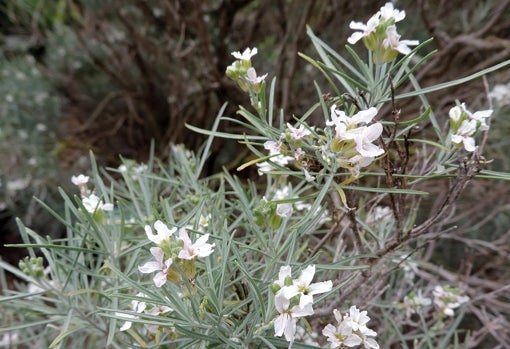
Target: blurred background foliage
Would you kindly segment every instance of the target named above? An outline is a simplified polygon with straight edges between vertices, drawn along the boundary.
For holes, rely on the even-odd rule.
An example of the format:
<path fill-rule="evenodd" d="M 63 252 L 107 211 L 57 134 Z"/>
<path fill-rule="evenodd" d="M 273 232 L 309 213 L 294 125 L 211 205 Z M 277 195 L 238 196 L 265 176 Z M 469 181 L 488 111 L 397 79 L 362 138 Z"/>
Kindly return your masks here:
<path fill-rule="evenodd" d="M 60 227 L 50 221 L 32 199 L 36 195 L 58 211 L 56 186 L 69 187 L 71 176 L 89 169 L 88 151 L 93 150 L 100 165 L 117 166 L 119 156 L 146 162 L 152 140 L 159 158 L 169 157 L 169 143 L 183 143 L 192 150 L 200 146 L 204 137 L 186 130 L 184 123 L 208 129 L 223 102 L 229 102 L 228 114 L 233 115 L 238 105 L 248 103 L 247 98 L 223 72 L 233 60 L 230 52 L 258 46 L 259 53 L 254 59 L 257 72 L 278 78 L 276 107 L 283 108 L 287 121 L 309 108 L 317 99 L 313 80 L 318 80 L 328 93 L 319 73 L 297 56 L 298 52 L 317 57 L 306 34 L 307 25 L 333 48 L 341 52 L 351 31 L 348 25 L 351 20 L 364 22 L 386 1 L 230 0 L 2 0 L 0 4 L 0 201 L 3 223 L 9 224 L 7 210 L 37 231 L 58 236 Z M 424 41 L 433 35 L 434 40 L 427 50 L 437 52 L 416 75 L 423 87 L 465 76 L 510 58 L 510 0 L 401 0 L 394 3 L 407 12 L 407 18 L 399 27 L 404 38 Z M 460 226 L 460 234 L 447 234 L 438 240 L 428 255 L 453 270 L 463 272 L 492 273 L 497 280 L 508 265 L 509 207 L 509 189 L 507 184 L 480 180 L 465 195 L 448 224 Z M 503 70 L 481 79 L 427 96 L 436 113 L 446 123 L 448 110 L 457 100 L 466 101 L 471 110 L 486 109 L 490 102 L 487 95 L 493 85 L 510 81 L 510 71 Z M 489 169 L 510 171 L 508 151 L 510 126 L 509 108 L 498 108 L 494 116 L 486 153 Z M 234 168 L 242 162 L 243 146 L 217 139 L 207 172 L 214 173 L 223 167 Z M 416 115 L 420 103 L 411 99 L 400 105 L 403 117 Z M 222 129 L 231 132 L 248 132 L 230 124 L 222 124 Z M 501 241 L 496 254 L 482 242 Z M 10 229 L 2 228 L 2 241 L 13 241 Z M 426 189 L 440 196 L 441 187 Z M 1 249 L 2 258 L 8 258 L 9 252 Z M 430 206 L 434 205 L 436 195 L 431 195 Z M 408 87 L 402 86 L 398 92 L 405 92 Z"/>

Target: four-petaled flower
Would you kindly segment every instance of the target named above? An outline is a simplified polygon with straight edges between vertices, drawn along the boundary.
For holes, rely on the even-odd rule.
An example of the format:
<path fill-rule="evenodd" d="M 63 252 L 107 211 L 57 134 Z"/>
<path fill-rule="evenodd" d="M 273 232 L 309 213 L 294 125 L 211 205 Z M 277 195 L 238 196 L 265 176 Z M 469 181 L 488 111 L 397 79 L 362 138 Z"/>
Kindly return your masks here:
<path fill-rule="evenodd" d="M 154 234 L 150 226 L 151 225 L 146 225 L 144 229 L 149 240 L 153 242 L 158 245 L 162 243 L 164 241 L 170 239 L 170 237 L 174 234 L 177 229 L 176 227 L 169 229 L 162 221 L 158 220 L 154 223 L 154 227 L 156 231 L 156 234 Z"/>
<path fill-rule="evenodd" d="M 303 124 L 300 124 L 298 128 L 297 128 L 293 126 L 289 123 L 287 123 L 287 126 L 289 130 L 289 133 L 292 139 L 297 140 L 298 140 L 311 134 L 310 130 L 306 129 Z"/>
<path fill-rule="evenodd" d="M 232 54 L 236 59 L 248 61 L 250 60 L 252 56 L 256 55 L 258 51 L 257 48 L 249 49 L 251 48 L 247 48 L 242 52 L 244 53 L 240 53 L 239 51 L 232 52 Z"/>
<path fill-rule="evenodd" d="M 299 306 L 303 308 L 304 307 L 309 304 L 313 304 L 313 295 L 322 293 L 330 291 L 332 288 L 332 281 L 330 280 L 322 282 L 311 283 L 313 279 L 315 272 L 315 265 L 310 265 L 304 269 L 303 269 L 298 279 L 294 280 L 292 285 L 283 287 L 279 292 L 283 294 L 288 300 L 295 296 L 300 294 Z"/>
<path fill-rule="evenodd" d="M 178 255 L 180 259 L 192 260 L 196 257 L 205 257 L 210 255 L 214 251 L 215 243 L 211 244 L 207 243 L 208 238 L 210 234 L 205 234 L 198 238 L 196 242 L 192 243 L 185 228 L 181 228 L 179 231 L 179 239 L 183 241 L 184 245 Z"/>
<path fill-rule="evenodd" d="M 275 297 L 275 306 L 279 314 L 279 315 L 274 321 L 275 336 L 280 336 L 284 335 L 287 341 L 293 342 L 295 336 L 296 330 L 297 319 L 301 317 L 312 315 L 314 313 L 311 302 L 304 307 L 300 307 L 298 304 L 291 307 L 290 300 L 282 294 L 277 294 Z"/>
<path fill-rule="evenodd" d="M 157 271 L 159 272 L 154 276 L 153 280 L 156 287 L 161 287 L 166 283 L 168 274 L 172 263 L 172 258 L 164 259 L 164 253 L 162 249 L 158 247 L 151 247 L 150 251 L 156 260 L 147 262 L 143 265 L 138 267 L 139 271 L 142 273 L 151 273 Z"/>
<path fill-rule="evenodd" d="M 359 30 L 355 32 L 346 40 L 351 44 L 354 44 L 364 37 L 368 37 L 375 32 L 379 24 L 379 20 L 378 16 L 373 16 L 368 20 L 367 25 L 361 22 L 351 21 L 349 25 L 350 29 Z"/>
<path fill-rule="evenodd" d="M 388 20 L 393 19 L 394 22 L 398 22 L 404 19 L 405 17 L 405 11 L 401 11 L 394 8 L 393 3 L 389 2 L 384 5 L 384 6 L 380 8 L 380 17 L 384 20 Z"/>
<path fill-rule="evenodd" d="M 415 46 L 419 44 L 419 40 L 400 40 L 400 36 L 397 32 L 397 28 L 393 25 L 386 28 L 386 37 L 382 43 L 383 48 L 390 48 L 401 53 L 405 55 L 409 54 L 412 50 L 407 46 Z"/>
<path fill-rule="evenodd" d="M 343 321 L 341 313 L 336 309 L 333 312 L 333 313 L 337 322 L 336 326 L 331 324 L 327 324 L 325 328 L 323 329 L 322 334 L 326 336 L 331 348 L 340 348 L 343 346 L 352 347 L 360 345 L 362 342 L 361 338 L 357 335 L 353 333 L 352 327 L 347 323 Z"/>

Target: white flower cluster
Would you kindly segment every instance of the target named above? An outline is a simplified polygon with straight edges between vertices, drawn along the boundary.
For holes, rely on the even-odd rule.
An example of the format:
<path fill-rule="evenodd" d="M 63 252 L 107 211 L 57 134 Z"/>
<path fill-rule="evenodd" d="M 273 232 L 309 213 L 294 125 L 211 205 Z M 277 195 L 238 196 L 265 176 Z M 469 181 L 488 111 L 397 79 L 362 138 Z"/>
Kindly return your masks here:
<path fill-rule="evenodd" d="M 330 291 L 332 288 L 332 280 L 322 282 L 312 283 L 315 272 L 315 265 L 311 265 L 303 269 L 298 279 L 291 279 L 291 266 L 281 266 L 279 274 L 279 279 L 273 283 L 273 290 L 275 293 L 275 306 L 279 314 L 274 321 L 275 336 L 280 336 L 284 335 L 287 341 L 293 343 L 296 332 L 298 319 L 302 317 L 314 314 L 313 307 L 313 297 L 314 295 Z"/>
<path fill-rule="evenodd" d="M 346 313 L 343 317 L 339 311 L 335 309 L 333 312 L 337 322 L 335 325 L 329 324 L 322 331 L 323 335 L 327 337 L 328 342 L 330 342 L 330 348 L 335 348 L 354 347 L 362 345 L 366 348 L 378 349 L 379 345 L 374 338 L 377 334 L 377 333 L 366 326 L 367 322 L 371 319 L 367 315 L 367 311 L 361 311 L 355 306 L 351 306 L 348 313 Z"/>
<path fill-rule="evenodd" d="M 465 102 L 450 109 L 449 114 L 450 120 L 451 142 L 459 147 L 463 146 L 466 151 L 473 152 L 476 148 L 475 136 L 478 130 L 485 131 L 489 129 L 486 119 L 492 115 L 493 110 L 485 110 L 472 113 L 465 107 Z"/>
<path fill-rule="evenodd" d="M 335 128 L 335 136 L 331 145 L 331 150 L 337 154 L 337 161 L 340 166 L 349 170 L 354 177 L 358 177 L 361 168 L 365 167 L 371 164 L 376 157 L 383 154 L 384 150 L 373 143 L 381 136 L 383 129 L 382 124 L 378 122 L 372 123 L 373 118 L 376 116 L 378 110 L 374 107 L 361 111 L 351 116 L 347 116 L 344 111 L 337 109 L 336 105 L 331 106 L 331 120 L 326 123 L 327 126 L 331 126 Z"/>
<path fill-rule="evenodd" d="M 434 300 L 434 304 L 441 314 L 447 316 L 454 316 L 454 309 L 458 308 L 462 304 L 467 302 L 470 298 L 467 296 L 460 295 L 460 292 L 458 288 L 452 287 L 447 285 L 444 287 L 437 285 L 433 291 Z"/>
<path fill-rule="evenodd" d="M 252 49 L 248 48 L 242 53 L 238 52 L 232 52 L 232 54 L 237 60 L 226 68 L 226 74 L 229 78 L 237 82 L 241 89 L 246 92 L 251 91 L 256 93 L 260 92 L 262 84 L 267 76 L 267 74 L 261 76 L 257 76 L 256 70 L 252 67 L 251 58 L 252 57 L 257 54 L 257 48 Z"/>
<path fill-rule="evenodd" d="M 148 273 L 157 272 L 153 279 L 154 283 L 157 287 L 161 287 L 169 280 L 177 281 L 180 277 L 177 270 L 171 267 L 173 263 L 181 263 L 181 269 L 185 271 L 191 280 L 194 276 L 194 266 L 190 265 L 197 257 L 201 258 L 206 257 L 213 253 L 215 245 L 207 243 L 210 234 L 205 234 L 199 237 L 195 243 L 192 242 L 185 227 L 180 228 L 178 232 L 180 236 L 176 239 L 172 239 L 173 234 L 178 231 L 176 227 L 169 229 L 162 221 L 158 220 L 154 223 L 155 234 L 150 225 L 145 225 L 145 231 L 149 240 L 158 245 L 157 247 L 151 247 L 150 251 L 155 260 L 149 261 L 137 268 L 142 273 Z M 208 218 L 201 218 L 199 222 L 208 224 Z"/>
<path fill-rule="evenodd" d="M 415 46 L 420 43 L 416 40 L 400 40 L 400 36 L 397 31 L 395 23 L 405 19 L 405 12 L 394 9 L 393 4 L 388 2 L 375 14 L 370 18 L 366 24 L 360 22 L 352 21 L 349 26 L 356 31 L 348 39 L 349 44 L 354 44 L 362 39 L 368 49 L 376 53 L 375 58 L 377 62 L 389 62 L 394 60 L 399 53 L 406 55 L 411 52 L 410 46 Z"/>
<path fill-rule="evenodd" d="M 436 285 L 432 291 L 433 300 L 422 295 L 422 290 L 412 291 L 404 297 L 403 302 L 399 304 L 399 309 L 405 309 L 406 315 L 409 319 L 414 313 L 423 312 L 423 308 L 433 304 L 435 309 L 435 313 L 439 315 L 439 317 L 453 317 L 455 313 L 454 310 L 471 299 L 467 296 L 461 295 L 459 289 L 448 285 L 444 286 Z"/>

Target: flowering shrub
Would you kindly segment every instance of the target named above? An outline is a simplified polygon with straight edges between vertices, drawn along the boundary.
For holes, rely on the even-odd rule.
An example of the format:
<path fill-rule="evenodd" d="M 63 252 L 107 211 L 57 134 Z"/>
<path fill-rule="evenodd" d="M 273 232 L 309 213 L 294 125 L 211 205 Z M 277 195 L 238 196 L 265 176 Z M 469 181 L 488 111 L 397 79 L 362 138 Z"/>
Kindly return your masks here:
<path fill-rule="evenodd" d="M 146 165 L 126 160 L 118 169 L 100 169 L 93 165 L 90 176 L 80 175 L 71 179 L 80 194 L 71 197 L 61 189 L 67 212 L 57 218 L 67 226 L 67 237 L 57 240 L 32 231 L 19 222 L 20 231 L 31 254 L 16 268 L 0 262 L 3 269 L 10 271 L 26 282 L 0 299 L 7 325 L 2 328 L 4 342 L 54 348 L 81 345 L 89 347 L 254 348 L 391 347 L 440 348 L 469 346 L 471 335 L 459 327 L 464 313 L 476 309 L 475 296 L 465 284 L 452 285 L 444 273 L 428 273 L 434 266 L 419 259 L 426 246 L 449 228 L 445 220 L 465 187 L 475 178 L 509 178 L 504 174 L 483 170 L 483 136 L 489 129 L 491 109 L 472 113 L 453 97 L 448 132 L 441 124 L 448 124 L 448 117 L 427 104 L 426 94 L 461 82 L 455 81 L 422 89 L 413 74 L 427 58 L 419 55 L 425 45 L 413 40 L 400 40 L 396 25 L 406 14 L 388 3 L 364 24 L 352 21 L 350 28 L 357 30 L 347 41 L 353 45 L 362 40 L 369 55 L 366 62 L 348 45 L 349 60 L 338 54 L 308 30 L 321 60 L 301 55 L 324 75 L 335 95 L 324 94 L 317 85 L 318 102 L 300 116 L 287 121 L 282 110 L 277 118 L 274 103 L 275 79 L 266 90 L 266 75 L 258 76 L 251 60 L 257 48 L 232 53 L 236 60 L 225 71 L 250 98 L 251 107 L 239 107 L 240 118 L 224 116 L 225 106 L 221 109 L 211 131 L 187 127 L 210 136 L 198 154 L 173 145 L 168 164 L 152 157 Z M 206 178 L 202 173 L 215 136 L 241 140 L 254 156 L 237 170 L 257 165 L 260 177 L 255 181 L 245 181 L 226 171 Z M 435 207 L 425 210 L 422 205 L 427 194 L 425 183 L 439 180 L 445 183 L 446 192 Z M 397 106 L 401 99 L 419 96 L 424 103 L 421 115 L 408 115 Z M 252 132 L 243 135 L 217 132 L 220 121 L 236 122 Z M 466 81 L 502 67 L 502 63 L 461 80 Z M 419 134 L 415 128 L 426 120 L 430 125 L 430 132 Z M 399 88 L 409 83 L 415 91 L 397 95 Z M 311 124 L 311 115 L 322 116 L 322 122 Z M 35 247 L 44 255 L 47 266 L 37 257 Z"/>

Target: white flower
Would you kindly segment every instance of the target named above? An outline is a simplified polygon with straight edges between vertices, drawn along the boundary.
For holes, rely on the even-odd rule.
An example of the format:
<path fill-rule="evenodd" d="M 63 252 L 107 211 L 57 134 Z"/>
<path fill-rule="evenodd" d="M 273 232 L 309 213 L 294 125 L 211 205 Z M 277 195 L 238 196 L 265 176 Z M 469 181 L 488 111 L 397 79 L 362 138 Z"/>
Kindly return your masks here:
<path fill-rule="evenodd" d="M 386 206 L 376 206 L 369 214 L 367 217 L 367 224 L 371 224 L 370 225 L 374 224 L 378 222 L 388 223 L 392 218 L 393 217 L 393 213 L 390 207 Z"/>
<path fill-rule="evenodd" d="M 293 157 L 287 156 L 280 154 L 271 157 L 271 162 L 272 162 L 280 166 L 286 166 L 289 162 L 294 160 Z M 257 163 L 258 171 L 259 175 L 272 171 L 274 167 L 270 162 L 264 161 L 265 162 Z"/>
<path fill-rule="evenodd" d="M 337 109 L 336 105 L 332 105 L 330 110 L 331 114 L 331 121 L 327 121 L 327 125 L 336 125 L 341 122 L 345 124 L 348 128 L 352 126 L 356 127 L 359 124 L 366 124 L 370 123 L 377 113 L 378 112 L 377 108 L 373 107 L 366 110 L 362 110 L 350 117 L 346 115 L 344 111 Z"/>
<path fill-rule="evenodd" d="M 412 292 L 405 296 L 403 302 L 406 312 L 406 316 L 409 317 L 413 314 L 417 312 L 418 309 L 427 306 L 431 305 L 432 302 L 430 298 L 423 297 L 421 289 L 418 289 L 417 293 Z"/>
<path fill-rule="evenodd" d="M 473 152 L 476 148 L 475 140 L 473 136 L 477 129 L 477 121 L 473 119 L 471 120 L 463 120 L 461 126 L 457 130 L 455 134 L 452 134 L 451 139 L 453 143 L 458 145 L 463 144 L 466 151 Z"/>
<path fill-rule="evenodd" d="M 405 17 L 405 11 L 400 11 L 394 8 L 393 3 L 389 2 L 384 5 L 384 6 L 380 8 L 380 15 L 382 19 L 387 20 L 391 19 L 392 17 L 394 20 L 394 22 L 398 22 L 404 19 Z"/>
<path fill-rule="evenodd" d="M 282 336 L 282 333 L 288 342 L 293 342 L 296 330 L 297 319 L 304 316 L 312 315 L 313 313 L 312 304 L 307 304 L 304 308 L 297 305 L 290 308 L 290 301 L 282 294 L 277 294 L 275 297 L 275 306 L 279 314 L 280 314 L 274 321 L 275 336 Z"/>
<path fill-rule="evenodd" d="M 89 213 L 93 213 L 98 209 L 105 211 L 112 211 L 113 209 L 113 204 L 109 203 L 103 203 L 96 195 L 92 194 L 87 197 L 82 198 L 82 203 L 85 208 Z"/>
<path fill-rule="evenodd" d="M 262 83 L 264 81 L 268 74 L 266 74 L 262 76 L 257 76 L 256 70 L 252 67 L 248 69 L 245 77 L 246 81 L 250 83 L 252 85 L 258 85 Z"/>
<path fill-rule="evenodd" d="M 287 123 L 287 127 L 288 127 L 291 138 L 295 140 L 298 140 L 311 134 L 310 130 L 309 130 L 303 126 L 305 125 L 301 124 L 298 128 L 296 128 L 289 123 Z"/>
<path fill-rule="evenodd" d="M 298 279 L 294 280 L 292 285 L 283 287 L 281 291 L 288 300 L 297 295 L 300 295 L 300 301 L 299 306 L 302 308 L 309 304 L 313 304 L 313 295 L 322 293 L 330 291 L 332 288 L 332 280 L 327 281 L 315 283 L 311 284 L 313 278 L 315 273 L 315 265 L 311 265 L 303 269 Z"/>
<path fill-rule="evenodd" d="M 276 281 L 273 283 L 277 285 L 281 288 L 285 286 L 285 281 L 287 278 L 291 278 L 291 266 L 282 266 L 280 269 L 279 273 L 279 277 L 277 281 Z"/>
<path fill-rule="evenodd" d="M 130 308 L 134 310 L 137 313 L 146 313 L 155 316 L 169 312 L 174 310 L 167 306 L 147 303 L 143 301 L 137 300 L 132 300 Z M 120 331 L 125 331 L 132 327 L 132 320 L 140 319 L 138 315 L 131 314 L 119 312 L 115 313 L 115 315 L 126 320 L 120 329 Z M 145 324 L 144 327 L 151 333 L 155 333 L 160 325 L 153 325 Z M 138 293 L 136 296 L 143 298 L 148 297 L 142 293 Z"/>
<path fill-rule="evenodd" d="M 491 91 L 488 93 L 489 97 L 495 99 L 497 103 L 500 107 L 507 105 L 510 105 L 510 83 L 506 83 L 508 84 L 501 84 L 495 85 Z"/>
<path fill-rule="evenodd" d="M 209 215 L 201 215 L 199 221 L 199 227 L 204 228 L 208 227 L 210 219 L 211 219 L 211 214 L 207 214 Z"/>
<path fill-rule="evenodd" d="M 269 150 L 270 155 L 274 155 L 279 154 L 281 153 L 281 149 L 282 145 L 281 139 L 277 140 L 279 141 L 266 141 L 264 144 L 264 148 L 267 150 Z"/>
<path fill-rule="evenodd" d="M 376 157 L 384 153 L 384 150 L 378 146 L 372 143 L 380 137 L 382 133 L 383 128 L 381 123 L 375 123 L 371 125 L 359 127 L 355 129 L 347 130 L 343 135 L 344 139 L 353 139 L 356 144 L 356 149 L 361 156 L 366 158 L 372 157 Z"/>
<path fill-rule="evenodd" d="M 379 13 L 370 18 L 366 24 L 359 22 L 351 21 L 349 25 L 350 28 L 356 30 L 360 30 L 353 33 L 347 40 L 350 44 L 354 44 L 364 37 L 368 36 L 375 31 L 379 23 Z"/>
<path fill-rule="evenodd" d="M 490 117 L 492 115 L 493 111 L 494 110 L 484 110 L 482 111 L 478 111 L 474 113 L 472 113 L 468 111 L 466 111 L 468 116 L 471 120 L 476 120 L 479 124 L 480 122 L 479 129 L 480 130 L 485 131 L 489 129 L 489 127 L 486 121 L 486 119 Z"/>
<path fill-rule="evenodd" d="M 306 154 L 305 151 L 302 150 L 302 148 L 299 148 L 295 150 L 294 155 L 294 159 L 297 161 L 301 158 Z"/>
<path fill-rule="evenodd" d="M 352 306 L 349 310 L 349 314 L 346 314 L 344 320 L 348 326 L 352 328 L 353 332 L 357 334 L 361 339 L 366 349 L 367 348 L 379 349 L 379 346 L 375 339 L 369 337 L 374 337 L 378 334 L 366 326 L 366 323 L 371 319 L 366 315 L 368 311 L 359 311 L 356 306 Z"/>
<path fill-rule="evenodd" d="M 354 334 L 352 328 L 346 322 L 342 320 L 342 316 L 339 311 L 335 309 L 333 311 L 337 324 L 336 326 L 329 324 L 323 329 L 322 334 L 326 336 L 331 348 L 341 348 L 342 346 L 353 347 L 362 344 L 362 339 L 358 335 Z"/>
<path fill-rule="evenodd" d="M 457 105 L 451 108 L 449 112 L 449 116 L 452 121 L 456 122 L 460 121 L 466 109 L 465 110 L 465 105 L 463 102 L 461 105 Z"/>
<path fill-rule="evenodd" d="M 76 176 L 73 175 L 71 178 L 72 183 L 77 186 L 79 186 L 87 184 L 89 180 L 89 176 L 86 176 L 82 174 Z"/>
<path fill-rule="evenodd" d="M 124 313 L 118 312 L 114 314 L 125 319 L 125 323 L 121 326 L 120 331 L 125 331 L 131 328 L 133 322 L 129 320 L 134 320 L 139 318 L 140 317 L 135 315 Z M 147 306 L 146 303 L 138 300 L 132 300 L 131 303 L 131 307 L 135 312 L 140 313 L 144 312 Z M 136 295 L 142 297 L 146 297 L 144 294 L 140 293 Z"/>
<path fill-rule="evenodd" d="M 158 247 L 151 247 L 150 251 L 156 260 L 147 262 L 143 265 L 138 267 L 139 271 L 142 273 L 151 273 L 155 271 L 159 272 L 154 276 L 153 280 L 156 287 L 162 287 L 166 282 L 170 267 L 172 263 L 172 259 L 170 258 L 164 260 L 164 253 L 162 249 Z"/>
<path fill-rule="evenodd" d="M 175 228 L 169 229 L 162 221 L 158 220 L 154 223 L 154 227 L 156 231 L 156 234 L 154 234 L 149 224 L 144 227 L 147 236 L 149 240 L 159 245 L 162 242 L 169 239 L 177 230 L 176 226 Z"/>
<path fill-rule="evenodd" d="M 316 177 L 311 175 L 307 169 L 305 168 L 303 168 L 304 176 L 305 174 L 305 179 L 307 182 L 311 182 L 315 181 Z"/>
<path fill-rule="evenodd" d="M 181 228 L 179 231 L 179 239 L 183 241 L 184 245 L 178 255 L 179 258 L 189 260 L 193 259 L 196 257 L 200 257 L 200 258 L 208 256 L 213 253 L 215 245 L 214 243 L 212 244 L 207 243 L 208 238 L 209 234 L 202 235 L 194 244 L 191 241 L 185 228 Z"/>
<path fill-rule="evenodd" d="M 390 48 L 399 52 L 405 55 L 410 53 L 411 49 L 407 46 L 415 46 L 419 44 L 419 41 L 415 40 L 400 40 L 401 36 L 397 33 L 396 26 L 392 25 L 386 29 L 386 37 L 383 41 L 382 46 L 385 48 Z"/>
<path fill-rule="evenodd" d="M 232 54 L 236 59 L 249 61 L 250 60 L 252 56 L 256 55 L 258 51 L 257 48 L 249 49 L 251 48 L 246 48 L 242 54 L 238 51 L 232 52 Z"/>
<path fill-rule="evenodd" d="M 293 210 L 292 204 L 288 203 L 283 203 L 281 204 L 277 204 L 276 209 L 276 214 L 281 217 L 284 218 L 292 216 Z"/>
<path fill-rule="evenodd" d="M 359 177 L 360 173 L 360 169 L 368 166 L 374 161 L 374 157 L 364 157 L 358 154 L 350 158 L 340 158 L 337 160 L 340 166 L 348 169 L 351 173 L 353 177 Z"/>

